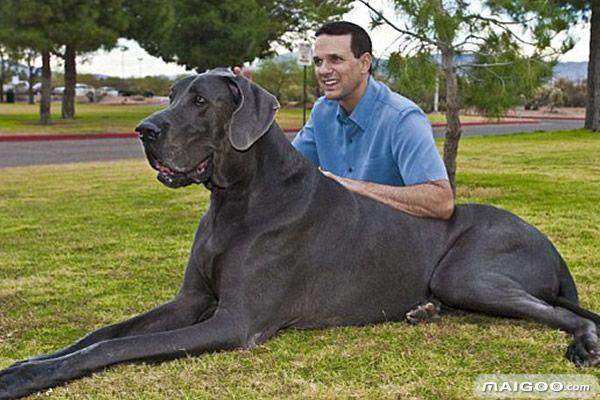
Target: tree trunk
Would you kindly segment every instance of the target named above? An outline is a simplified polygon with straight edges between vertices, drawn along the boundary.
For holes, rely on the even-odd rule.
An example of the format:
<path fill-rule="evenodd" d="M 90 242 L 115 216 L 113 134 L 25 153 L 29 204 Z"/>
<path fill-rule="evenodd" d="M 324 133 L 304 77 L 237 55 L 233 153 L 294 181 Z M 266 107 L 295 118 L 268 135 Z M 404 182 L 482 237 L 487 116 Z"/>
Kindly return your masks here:
<path fill-rule="evenodd" d="M 51 123 L 51 80 L 50 57 L 50 51 L 42 51 L 42 86 L 41 90 L 40 113 L 40 121 L 42 125 L 47 125 Z"/>
<path fill-rule="evenodd" d="M 1 104 L 4 100 L 4 92 L 3 87 L 5 80 L 5 71 L 4 56 L 3 52 L 0 52 L 0 102 Z"/>
<path fill-rule="evenodd" d="M 591 32 L 590 39 L 590 53 L 588 66 L 587 89 L 587 102 L 585 128 L 595 131 L 600 131 L 600 2 L 592 2 Z"/>
<path fill-rule="evenodd" d="M 33 86 L 35 83 L 35 78 L 33 73 L 34 67 L 32 64 L 32 59 L 30 56 L 28 59 L 27 57 L 28 75 L 28 90 L 29 104 L 34 104 L 34 93 Z"/>
<path fill-rule="evenodd" d="M 64 84 L 65 88 L 63 93 L 62 104 L 62 119 L 73 119 L 75 115 L 75 96 L 76 74 L 76 67 L 75 58 L 76 54 L 74 48 L 70 45 L 66 45 L 65 54 L 64 79 Z"/>
<path fill-rule="evenodd" d="M 462 133 L 461 124 L 459 115 L 460 111 L 460 106 L 458 96 L 458 88 L 456 68 L 454 58 L 455 54 L 453 48 L 442 49 L 442 60 L 446 81 L 446 114 L 447 124 L 445 132 L 444 151 L 443 157 L 445 166 L 448 174 L 450 183 L 454 193 L 456 189 L 455 183 L 456 177 L 457 157 L 459 141 Z"/>

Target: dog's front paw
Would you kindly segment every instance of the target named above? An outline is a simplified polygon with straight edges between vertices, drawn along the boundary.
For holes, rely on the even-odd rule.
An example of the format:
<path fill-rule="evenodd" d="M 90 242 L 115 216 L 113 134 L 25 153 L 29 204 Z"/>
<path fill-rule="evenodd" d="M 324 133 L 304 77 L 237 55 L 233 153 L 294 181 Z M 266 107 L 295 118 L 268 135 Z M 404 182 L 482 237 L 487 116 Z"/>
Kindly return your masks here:
<path fill-rule="evenodd" d="M 441 306 L 439 302 L 434 300 L 432 300 L 421 304 L 406 313 L 406 318 L 409 323 L 414 324 L 422 323 L 427 322 L 432 322 L 440 319 L 440 314 Z"/>
<path fill-rule="evenodd" d="M 0 400 L 10 399 L 14 399 L 22 397 L 53 385 L 49 378 L 48 368 L 38 364 L 28 362 L 24 362 L 10 367 L 0 371 Z"/>
<path fill-rule="evenodd" d="M 13 399 L 23 396 L 28 393 L 22 389 L 27 385 L 27 377 L 21 373 L 21 364 L 16 364 L 1 371 L 0 372 L 0 400 Z"/>

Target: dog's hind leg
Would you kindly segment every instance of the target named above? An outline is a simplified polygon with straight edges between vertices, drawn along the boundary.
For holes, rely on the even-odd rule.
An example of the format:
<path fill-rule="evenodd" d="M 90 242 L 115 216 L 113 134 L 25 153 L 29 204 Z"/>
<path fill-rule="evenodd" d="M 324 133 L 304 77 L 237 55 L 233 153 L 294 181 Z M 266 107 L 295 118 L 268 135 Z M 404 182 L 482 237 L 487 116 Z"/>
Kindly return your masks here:
<path fill-rule="evenodd" d="M 591 320 L 583 317 L 565 307 L 557 306 L 536 297 L 524 290 L 519 283 L 508 277 L 493 273 L 488 275 L 473 277 L 469 280 L 460 280 L 449 279 L 447 275 L 443 285 L 441 280 L 434 278 L 431 285 L 432 291 L 436 297 L 449 306 L 469 311 L 479 312 L 496 316 L 517 318 L 536 321 L 572 334 L 575 339 L 566 352 L 567 358 L 578 366 L 591 366 L 600 364 L 600 347 L 598 340 L 596 324 Z"/>

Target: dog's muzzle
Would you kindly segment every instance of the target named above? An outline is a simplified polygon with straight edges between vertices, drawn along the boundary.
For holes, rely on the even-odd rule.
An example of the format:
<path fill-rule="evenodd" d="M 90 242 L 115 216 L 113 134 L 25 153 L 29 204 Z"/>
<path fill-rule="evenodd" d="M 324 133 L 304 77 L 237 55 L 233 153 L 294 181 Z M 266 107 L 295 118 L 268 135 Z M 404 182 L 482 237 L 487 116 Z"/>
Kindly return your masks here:
<path fill-rule="evenodd" d="M 195 183 L 199 184 L 209 182 L 212 175 L 213 168 L 212 155 L 205 158 L 192 169 L 182 171 L 173 169 L 165 165 L 150 151 L 146 149 L 146 154 L 152 168 L 158 171 L 157 179 L 168 187 L 175 188 L 186 186 Z"/>

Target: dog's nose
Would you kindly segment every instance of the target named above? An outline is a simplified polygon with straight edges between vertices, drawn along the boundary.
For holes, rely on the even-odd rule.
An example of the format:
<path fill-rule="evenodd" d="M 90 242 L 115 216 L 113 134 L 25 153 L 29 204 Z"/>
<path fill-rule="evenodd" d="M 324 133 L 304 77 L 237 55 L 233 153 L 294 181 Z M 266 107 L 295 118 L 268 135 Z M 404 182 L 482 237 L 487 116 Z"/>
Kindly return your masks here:
<path fill-rule="evenodd" d="M 161 134 L 161 130 L 158 126 L 153 123 L 148 121 L 144 121 L 134 129 L 138 132 L 140 140 L 144 142 L 151 142 L 156 140 Z"/>

